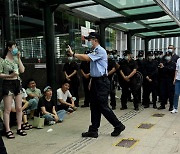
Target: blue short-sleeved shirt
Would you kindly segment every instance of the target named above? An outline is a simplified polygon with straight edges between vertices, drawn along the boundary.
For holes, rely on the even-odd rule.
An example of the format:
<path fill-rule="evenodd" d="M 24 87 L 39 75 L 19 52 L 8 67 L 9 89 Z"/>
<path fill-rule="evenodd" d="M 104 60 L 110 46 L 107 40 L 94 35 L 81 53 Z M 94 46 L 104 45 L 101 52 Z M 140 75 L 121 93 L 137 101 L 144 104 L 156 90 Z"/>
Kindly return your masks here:
<path fill-rule="evenodd" d="M 107 69 L 108 62 L 107 61 L 107 55 L 106 50 L 99 45 L 93 50 L 93 52 L 88 54 L 88 55 L 90 58 L 91 59 L 90 64 L 90 75 L 93 77 L 100 77 L 106 74 L 106 76 L 108 72 Z"/>

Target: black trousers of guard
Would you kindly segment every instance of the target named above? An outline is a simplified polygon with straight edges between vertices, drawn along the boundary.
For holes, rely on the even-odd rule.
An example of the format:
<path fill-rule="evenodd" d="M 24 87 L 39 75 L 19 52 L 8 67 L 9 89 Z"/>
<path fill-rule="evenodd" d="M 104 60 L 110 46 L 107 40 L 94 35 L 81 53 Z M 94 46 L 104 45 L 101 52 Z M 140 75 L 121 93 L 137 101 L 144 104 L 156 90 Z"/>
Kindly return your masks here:
<path fill-rule="evenodd" d="M 98 78 L 92 78 L 90 92 L 90 100 L 91 118 L 91 123 L 92 123 L 89 127 L 89 132 L 98 132 L 98 128 L 100 127 L 101 115 L 102 114 L 115 128 L 120 127 L 124 126 L 123 125 L 117 118 L 116 116 L 108 105 L 108 96 L 110 88 L 110 82 L 108 78 L 106 77 L 102 77 Z"/>
<path fill-rule="evenodd" d="M 89 106 L 90 100 L 90 92 L 88 88 L 90 80 L 91 79 L 87 79 L 83 78 L 83 85 L 85 97 L 84 100 L 84 104 L 85 106 Z"/>
<path fill-rule="evenodd" d="M 138 93 L 137 84 L 135 79 L 133 79 L 129 82 L 123 81 L 122 85 L 122 89 L 121 102 L 122 108 L 127 108 L 127 102 L 129 95 L 130 90 L 133 96 L 133 98 L 134 108 L 138 108 L 139 101 L 138 97 Z"/>
<path fill-rule="evenodd" d="M 116 107 L 116 101 L 115 94 L 116 96 L 115 88 L 115 84 L 113 79 L 109 79 L 110 83 L 110 104 L 112 107 Z"/>
<path fill-rule="evenodd" d="M 151 82 L 150 82 L 146 80 L 145 79 L 143 86 L 143 105 L 148 106 L 149 106 L 150 102 L 150 93 L 152 93 L 152 99 L 153 105 L 156 105 L 157 97 L 157 81 Z"/>
<path fill-rule="evenodd" d="M 6 147 L 5 149 L 4 143 L 2 139 L 2 136 L 0 134 L 0 154 L 7 154 Z"/>
<path fill-rule="evenodd" d="M 170 106 L 170 108 L 174 108 L 173 107 L 174 94 L 175 88 L 173 82 L 173 80 L 169 79 L 162 79 L 161 84 L 161 94 L 162 98 L 161 102 L 161 106 L 165 107 L 165 104 L 166 106 L 168 100 L 169 100 Z"/>

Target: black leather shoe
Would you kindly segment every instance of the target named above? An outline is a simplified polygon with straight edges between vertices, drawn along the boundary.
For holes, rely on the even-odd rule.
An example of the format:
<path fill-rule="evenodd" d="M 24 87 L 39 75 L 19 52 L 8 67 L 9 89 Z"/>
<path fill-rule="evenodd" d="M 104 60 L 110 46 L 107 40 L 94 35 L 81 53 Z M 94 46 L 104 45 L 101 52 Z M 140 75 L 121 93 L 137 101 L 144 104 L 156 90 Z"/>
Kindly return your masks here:
<path fill-rule="evenodd" d="M 164 106 L 160 106 L 159 108 L 158 106 L 158 110 L 165 109 L 165 107 Z"/>
<path fill-rule="evenodd" d="M 149 108 L 149 105 L 144 105 L 144 108 Z"/>
<path fill-rule="evenodd" d="M 157 109 L 157 106 L 155 105 L 152 106 L 154 107 L 152 108 Z"/>
<path fill-rule="evenodd" d="M 83 134 L 82 132 L 82 137 L 88 137 L 97 138 L 98 137 L 98 133 L 96 132 L 84 132 Z"/>
<path fill-rule="evenodd" d="M 172 111 L 173 109 L 173 107 L 169 107 L 169 111 Z"/>
<path fill-rule="evenodd" d="M 112 106 L 112 110 L 115 110 L 117 108 L 114 106 Z"/>
<path fill-rule="evenodd" d="M 139 111 L 139 108 L 137 107 L 133 109 L 136 111 Z"/>
<path fill-rule="evenodd" d="M 127 107 L 121 107 L 120 110 L 124 110 L 128 108 Z"/>
<path fill-rule="evenodd" d="M 112 131 L 111 136 L 116 136 L 120 135 L 120 134 L 124 129 L 125 131 L 125 126 L 123 124 L 123 126 L 115 128 L 113 132 Z"/>
<path fill-rule="evenodd" d="M 81 105 L 81 108 L 89 107 L 89 105 Z"/>

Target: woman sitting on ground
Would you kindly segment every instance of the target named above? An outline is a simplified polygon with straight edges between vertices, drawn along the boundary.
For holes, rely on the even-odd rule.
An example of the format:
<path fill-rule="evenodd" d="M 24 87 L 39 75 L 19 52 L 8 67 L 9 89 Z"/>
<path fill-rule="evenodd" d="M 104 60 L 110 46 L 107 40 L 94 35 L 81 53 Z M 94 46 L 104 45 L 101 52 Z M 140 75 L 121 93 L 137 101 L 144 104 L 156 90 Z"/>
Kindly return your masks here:
<path fill-rule="evenodd" d="M 52 98 L 52 88 L 50 86 L 46 86 L 48 87 L 45 87 L 43 91 L 44 91 L 44 95 L 41 99 L 40 97 L 38 108 L 40 108 L 40 113 L 44 116 L 41 116 L 45 118 L 45 123 L 49 124 L 50 125 L 58 122 L 62 122 L 64 119 L 64 115 L 65 117 L 66 112 L 65 110 L 61 110 L 57 112 L 56 113 L 55 106 L 55 105 L 51 98 Z"/>

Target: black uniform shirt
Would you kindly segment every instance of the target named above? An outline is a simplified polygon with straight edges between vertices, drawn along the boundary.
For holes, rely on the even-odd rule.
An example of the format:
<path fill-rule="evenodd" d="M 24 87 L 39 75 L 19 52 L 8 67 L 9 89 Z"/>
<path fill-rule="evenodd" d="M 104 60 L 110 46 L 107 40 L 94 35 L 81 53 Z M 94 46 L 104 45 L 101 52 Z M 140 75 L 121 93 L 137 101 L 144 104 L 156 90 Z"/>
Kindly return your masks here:
<path fill-rule="evenodd" d="M 120 64 L 120 70 L 122 70 L 122 71 L 126 77 L 127 76 L 133 71 L 133 70 L 138 68 L 137 65 L 136 61 L 132 59 L 128 62 L 127 60 L 122 60 Z"/>
<path fill-rule="evenodd" d="M 76 70 L 78 71 L 78 66 L 76 62 L 72 62 L 70 63 L 65 63 L 63 69 L 63 71 L 66 71 L 67 75 L 69 75 L 73 73 L 75 69 Z M 77 73 L 74 75 L 73 75 L 71 79 L 77 78 Z"/>
<path fill-rule="evenodd" d="M 81 68 L 85 74 L 91 73 L 90 72 L 90 62 L 84 61 L 82 61 L 80 66 L 80 70 Z"/>
<path fill-rule="evenodd" d="M 110 59 L 108 59 L 108 72 L 112 70 L 112 68 L 115 68 L 116 66 L 116 64 L 114 60 Z M 112 79 L 112 77 L 114 73 L 113 73 L 107 77 L 110 79 Z"/>

